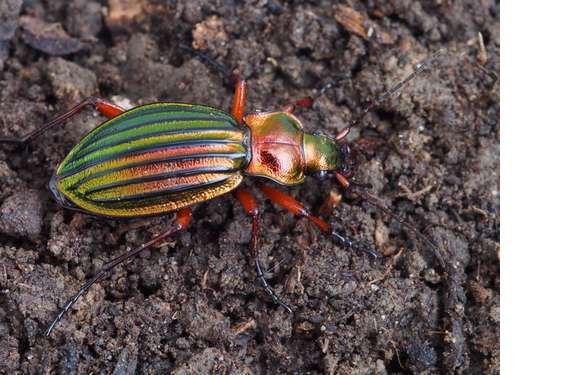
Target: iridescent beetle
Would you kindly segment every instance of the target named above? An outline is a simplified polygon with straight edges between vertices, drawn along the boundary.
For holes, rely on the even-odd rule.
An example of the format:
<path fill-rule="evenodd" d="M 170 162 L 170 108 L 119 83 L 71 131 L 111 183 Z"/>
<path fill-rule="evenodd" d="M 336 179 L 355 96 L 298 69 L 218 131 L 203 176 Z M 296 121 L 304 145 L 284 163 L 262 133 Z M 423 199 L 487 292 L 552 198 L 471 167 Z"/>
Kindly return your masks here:
<path fill-rule="evenodd" d="M 280 111 L 245 114 L 247 87 L 244 80 L 237 79 L 231 114 L 212 107 L 201 105 L 162 102 L 139 106 L 126 111 L 110 102 L 97 98 L 89 98 L 31 133 L 21 138 L 0 138 L 0 142 L 23 143 L 64 122 L 91 104 L 108 119 L 85 136 L 69 153 L 54 173 L 50 182 L 50 189 L 58 202 L 64 207 L 91 215 L 114 219 L 128 219 L 177 213 L 170 228 L 139 247 L 117 257 L 104 265 L 64 306 L 47 330 L 47 336 L 80 296 L 118 264 L 188 227 L 192 216 L 192 205 L 232 192 L 252 218 L 252 233 L 250 247 L 260 283 L 272 299 L 291 313 L 290 308 L 278 298 L 269 285 L 260 266 L 257 242 L 259 209 L 255 199 L 248 190 L 239 186 L 245 176 L 266 178 L 280 185 L 290 186 L 302 183 L 307 175 L 333 175 L 344 188 L 350 187 L 351 170 L 349 147 L 341 142 L 353 127 L 377 104 L 397 92 L 435 58 L 437 53 L 417 66 L 414 72 L 378 99 L 370 102 L 347 128 L 340 132 L 335 138 L 306 132 L 301 123 L 292 113 L 296 105 L 310 105 L 310 98 L 298 101 Z M 295 199 L 271 186 L 259 183 L 258 188 L 272 201 L 296 215 L 305 217 L 340 244 L 376 257 L 377 253 L 346 238 L 333 230 L 329 223 L 313 215 Z"/>

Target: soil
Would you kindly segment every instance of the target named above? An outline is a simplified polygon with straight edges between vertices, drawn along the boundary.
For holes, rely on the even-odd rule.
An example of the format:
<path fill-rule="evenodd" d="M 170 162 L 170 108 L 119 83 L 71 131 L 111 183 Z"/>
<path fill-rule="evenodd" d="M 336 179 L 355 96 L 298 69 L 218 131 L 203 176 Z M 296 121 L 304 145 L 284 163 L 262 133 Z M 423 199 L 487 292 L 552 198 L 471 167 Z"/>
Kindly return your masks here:
<path fill-rule="evenodd" d="M 0 6 L 0 136 L 24 135 L 85 97 L 96 94 L 122 105 L 135 105 L 166 99 L 229 108 L 233 87 L 213 67 L 179 46 L 188 45 L 249 79 L 248 110 L 271 110 L 311 94 L 335 77 L 340 82 L 319 96 L 311 108 L 296 111 L 308 130 L 336 134 L 360 112 L 368 98 L 380 95 L 411 72 L 415 65 L 441 48 L 441 56 L 396 96 L 377 105 L 348 137 L 357 154 L 356 181 L 373 185 L 367 190 L 435 243 L 437 248 L 356 193 L 341 190 L 335 181 L 310 178 L 301 186 L 285 190 L 316 212 L 323 211 L 338 230 L 375 247 L 384 256 L 375 260 L 333 243 L 308 222 L 271 205 L 261 196 L 261 262 L 274 289 L 295 311 L 292 316 L 271 301 L 258 284 L 248 252 L 251 221 L 230 195 L 196 206 L 193 225 L 184 234 L 118 268 L 82 298 L 47 339 L 43 332 L 63 304 L 96 269 L 113 257 L 150 239 L 169 225 L 170 217 L 130 222 L 104 221 L 61 209 L 50 195 L 47 184 L 53 171 L 81 136 L 104 120 L 89 110 L 23 147 L 0 144 L 0 373 L 111 373 L 115 374 L 298 373 L 318 374 L 499 373 L 500 282 L 499 249 L 499 79 L 500 23 L 499 0 L 439 1 L 292 1 L 174 0 L 166 1 L 6 0 Z M 250 178 L 244 183 L 258 194 Z"/>

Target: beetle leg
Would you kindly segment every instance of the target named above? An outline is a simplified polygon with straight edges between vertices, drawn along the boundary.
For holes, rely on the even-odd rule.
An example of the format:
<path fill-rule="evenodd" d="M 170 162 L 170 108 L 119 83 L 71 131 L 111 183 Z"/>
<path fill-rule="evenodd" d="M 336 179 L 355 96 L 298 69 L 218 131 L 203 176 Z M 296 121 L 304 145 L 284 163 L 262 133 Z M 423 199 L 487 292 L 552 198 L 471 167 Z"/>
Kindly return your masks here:
<path fill-rule="evenodd" d="M 295 111 L 296 107 L 305 108 L 311 108 L 314 102 L 314 98 L 308 96 L 303 98 L 302 98 L 293 102 L 293 103 L 287 105 L 281 109 L 284 112 L 292 113 Z"/>
<path fill-rule="evenodd" d="M 105 100 L 95 97 L 90 97 L 79 103 L 66 112 L 58 116 L 44 125 L 21 137 L 17 138 L 0 137 L 0 142 L 21 144 L 37 137 L 51 128 L 61 124 L 83 110 L 87 106 L 92 105 L 103 115 L 108 118 L 112 118 L 126 111 L 120 107 Z"/>
<path fill-rule="evenodd" d="M 246 211 L 252 218 L 252 236 L 250 246 L 251 254 L 255 264 L 257 276 L 262 286 L 273 301 L 283 307 L 290 313 L 292 313 L 292 309 L 276 295 L 267 281 L 261 267 L 259 260 L 259 250 L 257 245 L 258 237 L 257 239 L 258 231 L 259 208 L 255 199 L 247 189 L 239 188 L 234 191 L 235 198 L 238 199 Z"/>
<path fill-rule="evenodd" d="M 94 104 L 97 110 L 104 116 L 109 119 L 113 118 L 125 112 L 125 109 L 117 105 L 105 100 L 98 98 L 94 98 L 95 102 Z"/>
<path fill-rule="evenodd" d="M 293 113 L 296 107 L 303 108 L 307 108 L 305 109 L 311 108 L 315 100 L 316 100 L 327 91 L 334 87 L 343 80 L 348 79 L 348 77 L 339 77 L 331 80 L 316 90 L 314 96 L 307 96 L 297 100 L 281 108 L 283 112 Z"/>
<path fill-rule="evenodd" d="M 176 216 L 173 226 L 147 242 L 134 249 L 120 255 L 116 257 L 107 263 L 91 278 L 84 284 L 81 287 L 75 295 L 67 301 L 57 316 L 50 325 L 46 332 L 46 336 L 50 335 L 56 325 L 80 297 L 88 291 L 91 286 L 109 273 L 113 268 L 127 260 L 137 255 L 143 251 L 151 247 L 173 235 L 187 228 L 191 220 L 192 215 L 192 211 L 190 208 L 186 208 L 179 211 Z"/>
<path fill-rule="evenodd" d="M 235 76 L 236 83 L 235 86 L 235 91 L 233 99 L 231 113 L 238 123 L 239 125 L 243 125 L 243 119 L 245 106 L 247 99 L 247 86 L 246 81 L 238 76 Z"/>
<path fill-rule="evenodd" d="M 265 184 L 259 184 L 258 187 L 270 200 L 288 210 L 295 215 L 303 217 L 315 224 L 323 233 L 329 236 L 338 243 L 344 246 L 360 252 L 363 252 L 375 258 L 380 257 L 377 252 L 347 238 L 335 231 L 329 223 L 313 215 L 305 208 L 303 204 L 299 202 L 287 194 L 277 189 Z"/>
<path fill-rule="evenodd" d="M 350 184 L 351 184 L 349 180 L 342 174 L 338 172 L 335 172 L 335 177 L 338 183 L 345 189 L 349 188 Z"/>

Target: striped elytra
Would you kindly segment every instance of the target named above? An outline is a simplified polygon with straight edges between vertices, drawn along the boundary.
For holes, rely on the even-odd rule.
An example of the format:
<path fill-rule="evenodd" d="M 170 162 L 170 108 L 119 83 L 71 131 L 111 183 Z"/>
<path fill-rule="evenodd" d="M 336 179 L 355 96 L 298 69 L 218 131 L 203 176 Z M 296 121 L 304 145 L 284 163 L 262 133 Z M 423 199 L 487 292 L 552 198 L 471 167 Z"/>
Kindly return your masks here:
<path fill-rule="evenodd" d="M 79 209 L 97 215 L 119 218 L 147 216 L 172 212 L 195 203 L 207 200 L 233 190 L 242 181 L 242 172 L 249 160 L 248 131 L 241 128 L 230 114 L 208 106 L 177 103 L 156 103 L 136 107 L 103 123 L 85 136 L 70 152 L 58 168 L 53 178 L 58 192 Z"/>

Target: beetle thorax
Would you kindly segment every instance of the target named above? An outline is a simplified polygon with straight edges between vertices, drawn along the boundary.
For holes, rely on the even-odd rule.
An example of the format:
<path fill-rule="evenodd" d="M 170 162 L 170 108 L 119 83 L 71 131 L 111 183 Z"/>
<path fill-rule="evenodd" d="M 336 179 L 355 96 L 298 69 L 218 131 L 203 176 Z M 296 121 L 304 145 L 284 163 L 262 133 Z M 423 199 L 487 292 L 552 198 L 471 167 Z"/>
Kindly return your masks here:
<path fill-rule="evenodd" d="M 321 171 L 336 170 L 338 162 L 338 154 L 336 146 L 333 140 L 326 136 L 309 134 L 304 132 L 301 122 L 292 114 L 285 112 L 264 112 L 251 114 L 244 117 L 245 122 L 251 130 L 251 160 L 246 169 L 249 175 L 265 177 L 284 185 L 295 185 L 303 182 L 306 174 L 312 174 Z"/>
<path fill-rule="evenodd" d="M 248 175 L 265 177 L 284 185 L 294 185 L 304 182 L 305 161 L 303 150 L 303 142 L 304 132 L 301 124 L 297 118 L 291 114 L 284 112 L 264 112 L 247 115 L 244 119 L 246 124 L 251 130 L 251 160 L 246 169 Z"/>

